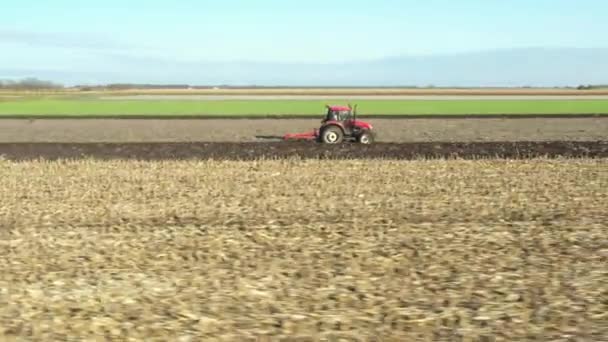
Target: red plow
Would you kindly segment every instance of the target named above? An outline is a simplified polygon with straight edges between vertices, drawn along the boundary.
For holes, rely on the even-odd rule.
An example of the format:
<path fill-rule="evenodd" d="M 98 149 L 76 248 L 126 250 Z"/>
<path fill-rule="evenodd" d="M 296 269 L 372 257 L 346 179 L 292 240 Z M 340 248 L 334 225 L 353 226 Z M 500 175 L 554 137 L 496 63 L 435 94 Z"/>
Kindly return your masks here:
<path fill-rule="evenodd" d="M 313 131 L 302 133 L 290 133 L 286 134 L 283 136 L 283 140 L 317 140 L 319 136 L 319 131 L 318 129 L 314 129 Z"/>

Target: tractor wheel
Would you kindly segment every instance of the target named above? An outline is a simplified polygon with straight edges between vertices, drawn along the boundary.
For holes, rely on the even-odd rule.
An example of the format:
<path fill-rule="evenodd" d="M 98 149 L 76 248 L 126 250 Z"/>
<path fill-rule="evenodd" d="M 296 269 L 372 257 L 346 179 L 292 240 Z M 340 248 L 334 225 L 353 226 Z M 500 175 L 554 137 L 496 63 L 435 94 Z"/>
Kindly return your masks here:
<path fill-rule="evenodd" d="M 357 142 L 363 144 L 372 144 L 373 142 L 373 135 L 368 131 L 363 131 L 357 138 Z"/>
<path fill-rule="evenodd" d="M 321 137 L 321 141 L 324 143 L 329 144 L 338 144 L 342 142 L 344 137 L 344 135 L 342 131 L 339 127 L 333 126 L 329 126 L 323 130 Z"/>

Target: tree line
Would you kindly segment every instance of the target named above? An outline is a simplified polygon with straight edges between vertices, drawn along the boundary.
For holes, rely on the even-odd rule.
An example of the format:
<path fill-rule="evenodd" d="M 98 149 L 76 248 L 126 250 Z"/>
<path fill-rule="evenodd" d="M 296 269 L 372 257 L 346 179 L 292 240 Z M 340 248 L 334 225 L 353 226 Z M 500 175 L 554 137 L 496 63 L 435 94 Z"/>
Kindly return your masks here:
<path fill-rule="evenodd" d="M 65 87 L 60 84 L 49 81 L 42 80 L 35 78 L 25 78 L 20 80 L 0 80 L 0 89 L 19 90 L 40 90 L 57 89 L 61 89 Z"/>
<path fill-rule="evenodd" d="M 279 87 L 255 85 L 245 86 L 235 86 L 225 85 L 207 86 L 183 84 L 159 84 L 115 83 L 104 85 L 77 85 L 69 88 L 82 90 L 83 91 L 102 90 L 117 90 L 140 89 L 211 89 L 215 88 L 228 89 L 234 88 L 237 89 L 256 89 L 279 88 L 285 89 L 294 88 L 313 88 L 317 89 L 324 88 L 334 88 L 321 86 L 309 87 L 297 87 L 283 86 Z M 63 85 L 55 82 L 30 77 L 19 80 L 4 80 L 0 79 L 0 89 L 15 90 L 45 90 L 62 89 L 67 88 Z M 600 84 L 585 84 L 574 87 L 579 90 L 583 90 L 604 89 L 608 88 L 608 84 L 604 85 Z M 376 86 L 373 88 L 435 88 L 434 86 L 418 87 L 414 86 L 394 87 L 386 87 Z M 367 88 L 365 87 L 356 87 L 340 86 L 340 88 Z M 571 87 L 553 87 L 556 88 L 573 88 Z M 525 86 L 522 88 L 534 88 Z"/>

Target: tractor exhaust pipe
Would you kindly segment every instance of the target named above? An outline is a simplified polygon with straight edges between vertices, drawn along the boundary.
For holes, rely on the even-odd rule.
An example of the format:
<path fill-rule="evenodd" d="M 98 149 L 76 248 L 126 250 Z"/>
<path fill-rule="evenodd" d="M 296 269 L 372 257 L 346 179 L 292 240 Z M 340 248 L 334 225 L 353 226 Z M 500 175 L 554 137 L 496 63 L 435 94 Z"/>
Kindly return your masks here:
<path fill-rule="evenodd" d="M 349 102 L 348 106 L 351 110 L 353 114 L 353 120 L 356 121 L 357 109 L 358 104 L 357 106 L 357 104 L 353 107 Z"/>

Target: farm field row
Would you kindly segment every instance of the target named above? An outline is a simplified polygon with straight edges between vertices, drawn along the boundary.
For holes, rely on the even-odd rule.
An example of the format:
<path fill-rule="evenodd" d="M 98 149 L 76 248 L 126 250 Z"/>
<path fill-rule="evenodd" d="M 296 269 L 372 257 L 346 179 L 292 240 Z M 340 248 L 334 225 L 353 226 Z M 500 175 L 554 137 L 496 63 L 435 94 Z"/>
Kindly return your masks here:
<path fill-rule="evenodd" d="M 187 100 L 103 100 L 95 98 L 87 99 L 28 98 L 18 99 L 6 98 L 0 101 L 0 116 L 34 116 L 49 117 L 58 116 L 81 117 L 110 116 L 154 116 L 165 117 L 188 116 L 259 116 L 321 116 L 328 101 L 324 100 L 203 100 L 199 101 Z M 351 102 L 358 104 L 360 115 L 424 115 L 498 115 L 502 114 L 523 115 L 533 115 L 608 114 L 608 100 L 429 100 L 363 100 L 351 101 L 347 98 L 342 101 L 337 99 L 329 103 L 344 104 Z"/>
<path fill-rule="evenodd" d="M 310 119 L 241 119 L 237 120 L 225 119 L 174 119 L 170 120 L 154 119 L 131 119 L 37 119 L 33 120 L 17 119 L 5 119 L 0 121 L 0 142 L 73 142 L 83 143 L 114 142 L 118 143 L 131 142 L 265 142 L 279 140 L 286 133 L 306 132 L 320 126 L 320 118 Z M 558 141 L 608 141 L 608 117 L 584 118 L 542 118 L 513 118 L 418 119 L 372 118 L 365 120 L 372 124 L 377 134 L 377 142 L 408 143 L 425 142 Z"/>
<path fill-rule="evenodd" d="M 348 339 L 405 341 L 422 340 L 562 340 L 566 335 L 573 339 L 599 341 L 608 338 L 605 326 L 606 301 L 596 300 L 606 293 L 606 264 L 608 253 L 605 243 L 608 195 L 602 185 L 608 182 L 606 159 L 435 161 L 305 161 L 297 160 L 233 162 L 221 161 L 44 161 L 14 162 L 0 159 L 0 219 L 0 339 L 33 341 L 102 339 L 159 341 L 214 340 L 243 340 L 266 337 L 307 340 Z"/>
<path fill-rule="evenodd" d="M 608 158 L 608 141 L 547 141 L 545 142 L 468 142 L 400 143 L 378 143 L 371 145 L 347 144 L 339 146 L 327 145 L 308 142 L 278 142 L 256 143 L 218 142 L 198 143 L 194 142 L 180 143 L 0 143 L 0 155 L 4 160 L 19 161 L 44 160 L 137 160 L 160 161 L 191 160 L 234 160 L 238 161 L 255 160 L 299 160 L 303 159 L 322 160 L 379 160 L 461 159 L 465 160 L 498 159 L 516 160 L 536 158 Z"/>

